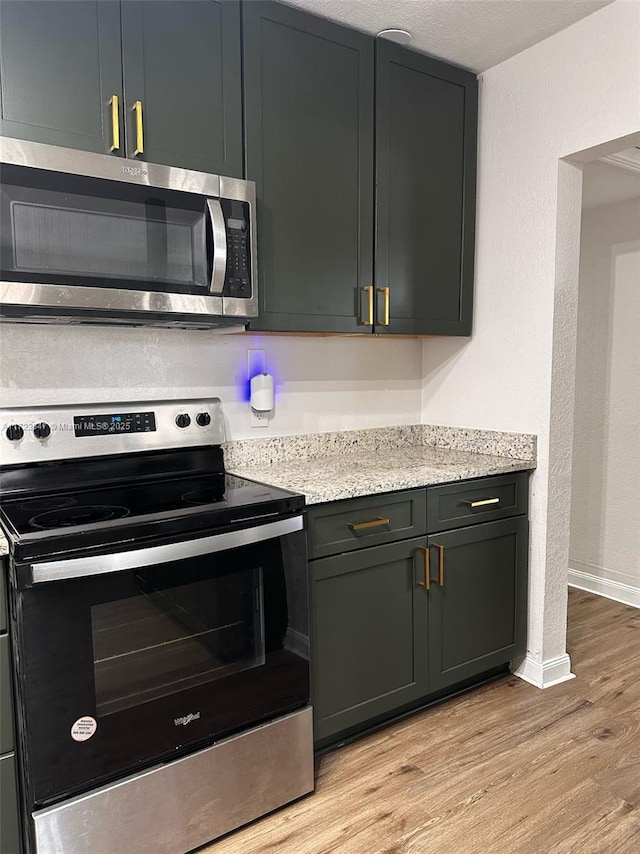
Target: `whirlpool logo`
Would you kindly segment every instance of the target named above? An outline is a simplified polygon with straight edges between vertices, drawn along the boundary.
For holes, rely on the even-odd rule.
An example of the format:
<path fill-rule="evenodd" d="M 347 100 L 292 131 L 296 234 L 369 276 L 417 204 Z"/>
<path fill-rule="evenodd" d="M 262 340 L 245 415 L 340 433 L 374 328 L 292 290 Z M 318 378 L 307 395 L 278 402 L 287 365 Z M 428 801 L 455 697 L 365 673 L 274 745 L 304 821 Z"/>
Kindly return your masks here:
<path fill-rule="evenodd" d="M 123 173 L 128 174 L 134 176 L 138 176 L 147 175 L 147 171 L 140 167 L 135 167 L 127 165 L 123 165 L 122 168 Z"/>
<path fill-rule="evenodd" d="M 200 712 L 198 712 L 189 714 L 185 716 L 174 719 L 175 726 L 185 726 L 189 724 L 194 721 L 199 720 L 201 716 Z"/>

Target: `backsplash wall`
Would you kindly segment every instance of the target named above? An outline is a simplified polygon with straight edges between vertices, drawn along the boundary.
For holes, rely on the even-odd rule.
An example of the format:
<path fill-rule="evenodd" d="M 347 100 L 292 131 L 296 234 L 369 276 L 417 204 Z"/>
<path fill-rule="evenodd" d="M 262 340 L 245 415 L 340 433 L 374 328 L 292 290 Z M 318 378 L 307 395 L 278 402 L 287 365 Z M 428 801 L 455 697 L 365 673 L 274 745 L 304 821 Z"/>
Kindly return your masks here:
<path fill-rule="evenodd" d="M 219 396 L 222 400 L 230 439 L 421 423 L 422 341 L 415 339 L 388 339 L 369 337 L 288 337 L 228 334 L 191 330 L 77 326 L 2 324 L 0 328 L 0 393 L 2 406 L 63 403 L 150 400 L 175 397 Z M 276 379 L 276 412 L 267 428 L 250 428 L 246 397 L 247 349 L 258 348 L 266 350 L 266 367 Z"/>

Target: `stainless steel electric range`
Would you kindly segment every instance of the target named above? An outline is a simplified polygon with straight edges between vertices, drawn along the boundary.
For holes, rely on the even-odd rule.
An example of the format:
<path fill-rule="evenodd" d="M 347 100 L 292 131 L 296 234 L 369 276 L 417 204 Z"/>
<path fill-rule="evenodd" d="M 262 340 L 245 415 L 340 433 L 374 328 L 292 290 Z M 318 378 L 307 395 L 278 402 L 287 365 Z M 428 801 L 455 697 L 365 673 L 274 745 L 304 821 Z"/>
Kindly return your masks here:
<path fill-rule="evenodd" d="M 306 555 L 302 496 L 230 475 L 223 469 L 223 415 L 217 398 L 149 403 L 43 407 L 0 410 L 0 521 L 9 542 L 10 615 L 25 848 L 37 854 L 152 854 L 182 854 L 313 790 L 313 752 L 309 690 Z"/>

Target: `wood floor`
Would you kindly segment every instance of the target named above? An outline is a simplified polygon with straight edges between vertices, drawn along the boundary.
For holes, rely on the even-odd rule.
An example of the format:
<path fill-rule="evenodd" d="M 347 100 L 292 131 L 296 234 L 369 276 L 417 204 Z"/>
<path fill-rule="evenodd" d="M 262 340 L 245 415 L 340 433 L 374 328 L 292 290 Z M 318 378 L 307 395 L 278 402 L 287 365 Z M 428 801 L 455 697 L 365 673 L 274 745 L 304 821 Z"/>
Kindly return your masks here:
<path fill-rule="evenodd" d="M 201 850 L 206 854 L 483 854 L 640 854 L 640 611 L 578 590 L 570 592 L 568 649 L 577 678 L 543 692 L 510 675 L 465 696 L 450 701 L 324 756 L 317 764 L 316 793 Z"/>

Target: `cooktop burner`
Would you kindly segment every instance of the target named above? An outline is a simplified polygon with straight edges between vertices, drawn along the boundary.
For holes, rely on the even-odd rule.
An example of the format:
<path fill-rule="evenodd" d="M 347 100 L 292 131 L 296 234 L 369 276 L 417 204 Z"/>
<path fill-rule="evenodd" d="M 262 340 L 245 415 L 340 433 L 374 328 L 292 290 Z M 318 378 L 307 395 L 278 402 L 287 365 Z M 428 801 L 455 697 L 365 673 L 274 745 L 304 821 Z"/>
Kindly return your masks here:
<path fill-rule="evenodd" d="M 185 494 L 181 499 L 187 504 L 208 504 L 217 502 L 224 499 L 224 489 L 212 487 L 209 488 L 194 490 Z"/>
<path fill-rule="evenodd" d="M 51 511 L 38 514 L 29 520 L 29 525 L 33 528 L 45 530 L 106 521 L 125 517 L 129 515 L 129 511 L 126 507 L 105 505 L 101 506 L 93 506 L 89 505 L 81 506 L 75 506 L 62 507 Z"/>
<path fill-rule="evenodd" d="M 44 497 L 40 499 L 31 499 L 25 504 L 30 512 L 43 512 L 57 510 L 75 505 L 77 500 L 70 496 L 64 497 Z M 22 506 L 20 503 L 18 506 Z"/>

